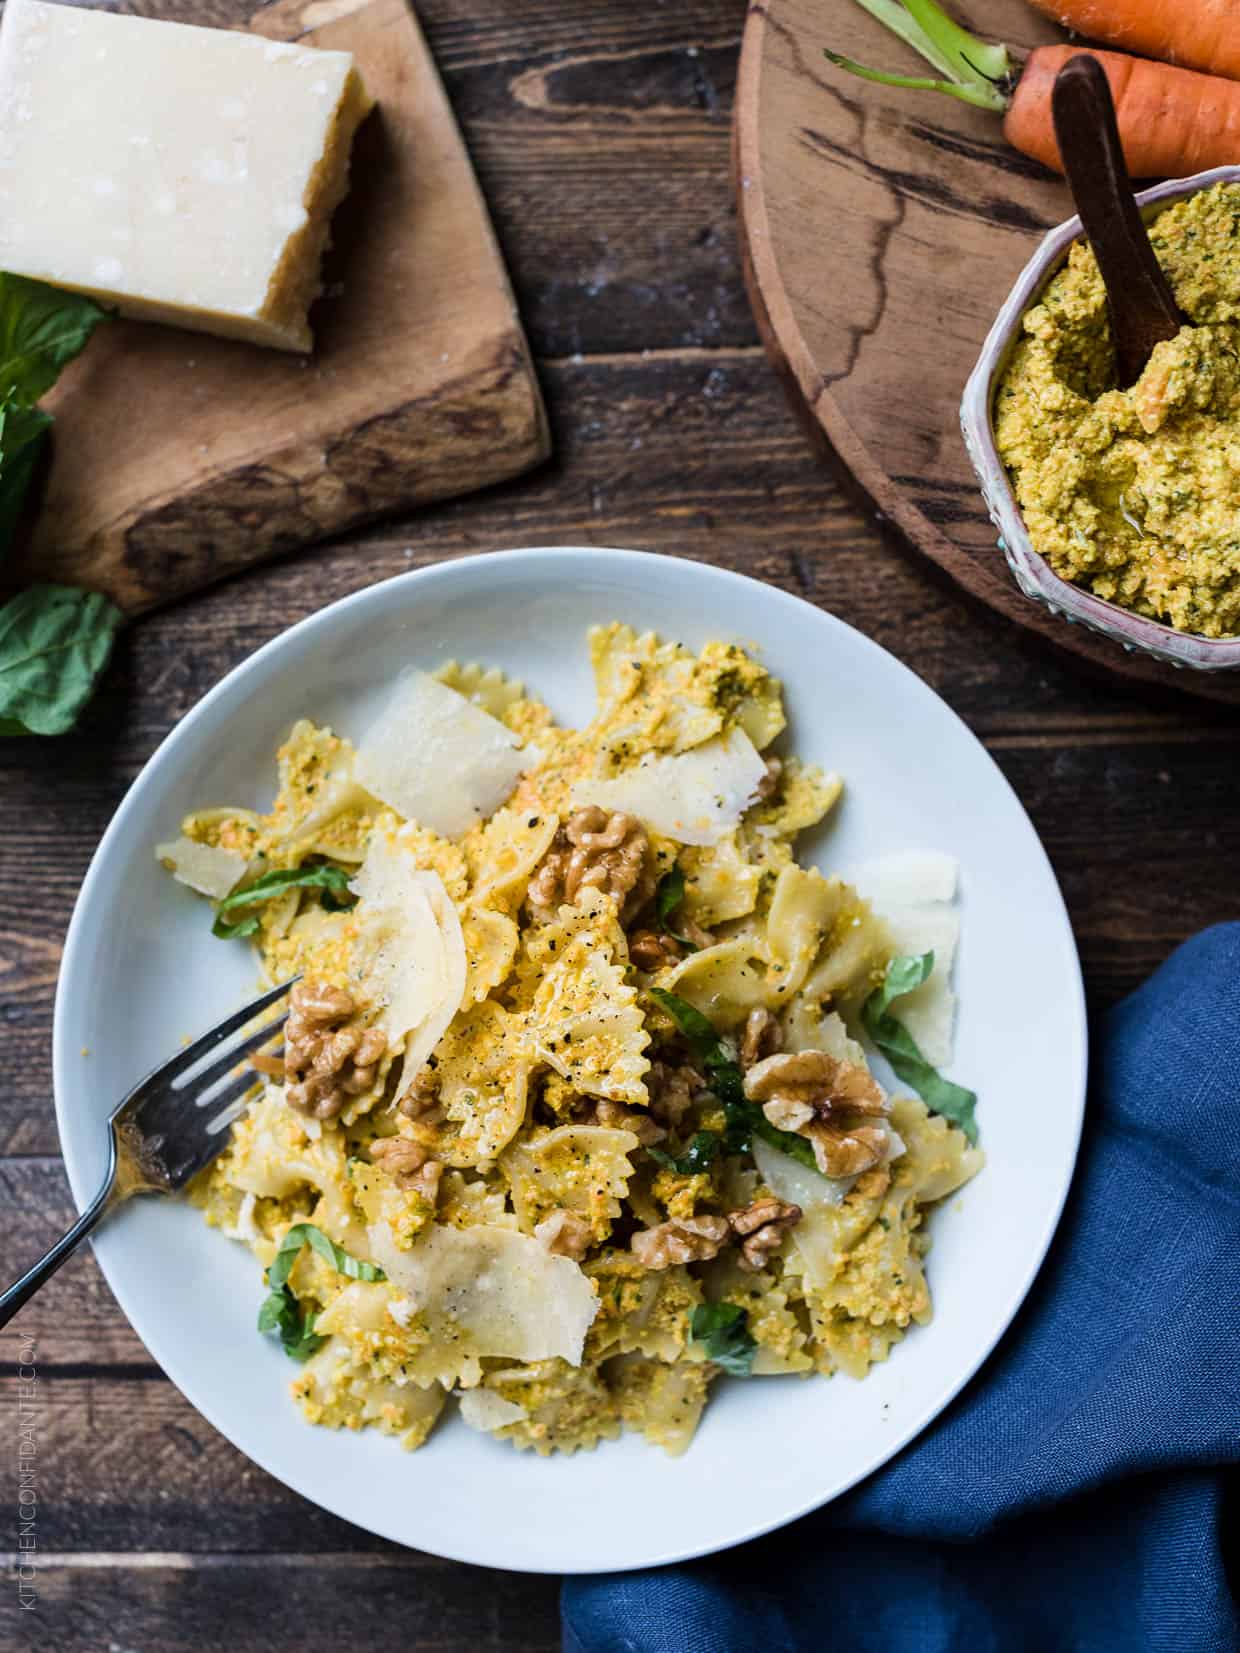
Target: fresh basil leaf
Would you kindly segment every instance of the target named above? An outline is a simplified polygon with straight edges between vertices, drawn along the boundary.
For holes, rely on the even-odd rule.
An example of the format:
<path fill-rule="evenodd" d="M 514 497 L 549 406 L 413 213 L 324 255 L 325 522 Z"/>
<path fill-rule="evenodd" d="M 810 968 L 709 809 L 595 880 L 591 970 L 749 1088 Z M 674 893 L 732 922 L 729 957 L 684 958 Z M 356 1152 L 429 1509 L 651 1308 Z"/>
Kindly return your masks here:
<path fill-rule="evenodd" d="M 323 905 L 334 912 L 353 906 L 354 899 L 349 890 L 349 874 L 333 864 L 318 864 L 293 869 L 273 870 L 263 874 L 248 886 L 232 892 L 218 903 L 211 933 L 219 939 L 232 939 L 254 934 L 259 928 L 259 918 L 247 910 L 239 919 L 229 920 L 225 915 L 239 909 L 248 909 L 279 896 L 291 888 L 320 889 L 324 891 Z"/>
<path fill-rule="evenodd" d="M 71 729 L 107 664 L 122 617 L 119 610 L 102 594 L 65 587 L 37 585 L 22 592 L 0 608 L 0 734 L 60 735 Z"/>
<path fill-rule="evenodd" d="M 890 961 L 882 984 L 867 998 L 862 1010 L 862 1023 L 868 1035 L 899 1078 L 913 1087 L 931 1110 L 959 1126 L 972 1145 L 979 1139 L 975 1115 L 977 1094 L 946 1079 L 923 1056 L 911 1034 L 889 1008 L 892 1002 L 927 981 L 934 967 L 934 952 L 930 951 L 920 956 L 902 955 Z"/>
<path fill-rule="evenodd" d="M 307 1244 L 339 1273 L 356 1280 L 373 1282 L 386 1280 L 385 1272 L 377 1265 L 356 1258 L 335 1244 L 316 1224 L 300 1223 L 294 1225 L 288 1230 L 266 1275 L 267 1284 L 274 1289 L 285 1285 L 303 1245 Z"/>
<path fill-rule="evenodd" d="M 655 895 L 655 912 L 661 927 L 687 952 L 692 953 L 698 951 L 697 944 L 673 928 L 671 922 L 671 916 L 684 900 L 686 885 L 684 873 L 679 864 L 674 864 L 672 868 L 659 879 Z"/>
<path fill-rule="evenodd" d="M 271 1292 L 260 1307 L 257 1324 L 258 1330 L 263 1333 L 275 1332 L 279 1335 L 285 1354 L 302 1363 L 320 1348 L 327 1339 L 314 1332 L 315 1317 L 309 1310 L 304 1310 L 293 1292 L 286 1284 Z"/>
<path fill-rule="evenodd" d="M 700 1303 L 694 1310 L 691 1323 L 691 1334 L 694 1340 L 702 1343 L 707 1357 L 731 1375 L 745 1377 L 750 1375 L 757 1344 L 748 1329 L 748 1317 L 745 1309 L 735 1303 Z"/>
<path fill-rule="evenodd" d="M 56 381 L 62 369 L 79 354 L 108 312 L 90 298 L 9 273 L 0 271 L 0 397 L 32 406 Z"/>
<path fill-rule="evenodd" d="M 742 1074 L 733 1048 L 720 1038 L 710 1021 L 692 1005 L 664 989 L 650 988 L 651 996 L 672 1018 L 679 1030 L 688 1041 L 696 1059 L 721 1102 L 744 1103 Z"/>
<path fill-rule="evenodd" d="M 684 899 L 685 891 L 685 875 L 679 864 L 674 864 L 672 868 L 660 878 L 656 887 L 655 908 L 657 916 L 661 923 L 666 921 Z"/>
<path fill-rule="evenodd" d="M 769 1122 L 760 1107 L 745 1097 L 742 1072 L 730 1046 L 720 1038 L 710 1021 L 692 1005 L 664 989 L 650 988 L 651 995 L 669 1014 L 689 1043 L 694 1054 L 724 1108 L 725 1126 L 724 1146 L 729 1154 L 749 1151 L 752 1136 L 756 1134 L 770 1145 L 820 1174 L 811 1143 L 805 1137 L 781 1130 Z"/>
<path fill-rule="evenodd" d="M 26 494 L 46 441 L 46 434 L 53 422 L 50 416 L 37 409 L 10 402 L 0 405 L 0 557 L 8 549 L 20 518 Z"/>
<path fill-rule="evenodd" d="M 265 1276 L 270 1292 L 260 1307 L 257 1324 L 259 1332 L 278 1332 L 285 1352 L 298 1361 L 304 1361 L 320 1347 L 325 1339 L 314 1332 L 314 1316 L 303 1307 L 287 1282 L 301 1249 L 306 1243 L 339 1273 L 362 1281 L 384 1281 L 387 1275 L 378 1266 L 355 1258 L 338 1246 L 314 1224 L 299 1223 L 288 1230 Z"/>
<path fill-rule="evenodd" d="M 681 1175 L 688 1176 L 699 1174 L 709 1170 L 723 1147 L 723 1138 L 716 1132 L 703 1130 L 695 1133 L 680 1156 L 674 1156 L 654 1146 L 649 1147 L 648 1151 L 658 1164 Z"/>

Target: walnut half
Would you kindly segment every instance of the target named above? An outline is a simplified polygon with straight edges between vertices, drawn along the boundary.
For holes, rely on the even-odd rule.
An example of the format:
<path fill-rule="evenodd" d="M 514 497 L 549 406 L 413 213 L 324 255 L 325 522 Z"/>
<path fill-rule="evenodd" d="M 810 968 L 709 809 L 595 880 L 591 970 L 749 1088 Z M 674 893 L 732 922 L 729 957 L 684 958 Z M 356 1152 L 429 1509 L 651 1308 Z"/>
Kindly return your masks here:
<path fill-rule="evenodd" d="M 285 1101 L 297 1111 L 321 1120 L 336 1117 L 351 1096 L 361 1095 L 371 1089 L 377 1077 L 377 1065 L 387 1049 L 386 1034 L 378 1027 L 365 1028 L 357 1021 L 358 1007 L 350 992 L 321 982 L 302 981 L 292 990 L 284 1033 L 283 1075 L 285 1080 Z"/>
<path fill-rule="evenodd" d="M 752 1272 L 760 1270 L 774 1251 L 778 1249 L 786 1235 L 801 1219 L 803 1213 L 799 1206 L 784 1202 L 774 1197 L 765 1197 L 757 1200 L 747 1207 L 729 1214 L 728 1221 L 733 1232 L 742 1239 L 740 1267 Z"/>
<path fill-rule="evenodd" d="M 437 1201 L 439 1184 L 443 1169 L 442 1163 L 433 1159 L 423 1145 L 403 1137 L 396 1136 L 374 1140 L 370 1148 L 371 1161 L 391 1176 L 400 1189 L 419 1193 L 433 1205 Z"/>
<path fill-rule="evenodd" d="M 659 1270 L 692 1262 L 708 1261 L 716 1256 L 729 1233 L 729 1223 L 725 1217 L 705 1214 L 687 1218 L 674 1219 L 634 1234 L 631 1241 L 631 1253 L 648 1270 Z"/>
<path fill-rule="evenodd" d="M 771 1055 L 758 1063 L 744 1075 L 745 1096 L 762 1104 L 765 1116 L 778 1128 L 804 1135 L 811 1143 L 819 1169 L 831 1178 L 856 1176 L 884 1160 L 890 1135 L 883 1121 L 891 1106 L 879 1085 L 864 1067 L 840 1060 L 821 1050 Z"/>
<path fill-rule="evenodd" d="M 623 916 L 632 916 L 652 895 L 652 876 L 646 867 L 647 835 L 636 818 L 624 812 L 607 812 L 596 805 L 577 810 L 560 829 L 530 881 L 527 895 L 533 915 L 542 922 L 554 917 L 561 903 L 574 901 L 582 888 L 595 888 L 612 897 Z"/>

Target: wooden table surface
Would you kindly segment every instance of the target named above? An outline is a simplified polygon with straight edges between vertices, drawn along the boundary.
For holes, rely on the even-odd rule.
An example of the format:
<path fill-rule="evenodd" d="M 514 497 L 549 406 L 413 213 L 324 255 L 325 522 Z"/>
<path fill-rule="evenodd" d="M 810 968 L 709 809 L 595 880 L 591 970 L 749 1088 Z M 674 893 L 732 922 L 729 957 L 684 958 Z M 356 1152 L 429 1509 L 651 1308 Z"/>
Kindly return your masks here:
<path fill-rule="evenodd" d="M 409 568 L 496 547 L 574 542 L 650 548 L 746 571 L 828 608 L 903 658 L 961 714 L 993 753 L 1038 826 L 1066 893 L 1095 1009 L 1136 985 L 1190 931 L 1240 913 L 1240 717 L 1224 709 L 1091 679 L 944 589 L 859 514 L 807 448 L 757 343 L 738 268 L 728 177 L 729 113 L 743 9 L 741 0 L 638 5 L 619 0 L 427 0 L 420 10 L 496 216 L 549 402 L 558 457 L 525 481 L 288 559 L 145 619 L 123 641 L 101 698 L 79 734 L 58 741 L 0 742 L 0 1026 L 7 1078 L 0 1096 L 0 1177 L 4 1275 L 13 1276 L 69 1224 L 72 1208 L 58 1153 L 49 1077 L 52 1004 L 65 928 L 92 850 L 129 784 L 162 737 L 226 671 L 289 624 L 343 595 Z M 0 1337 L 6 1426 L 4 1550 L 16 1549 L 17 1362 L 36 1341 L 37 1606 L 22 1612 L 11 1575 L 0 1590 L 0 1644 L 76 1653 L 256 1653 L 289 1648 L 548 1651 L 559 1646 L 554 1580 L 474 1570 L 396 1549 L 320 1512 L 253 1468 L 194 1412 L 149 1360 L 87 1254 L 76 1258 Z M 216 0 L 210 20 L 235 21 L 250 7 Z"/>

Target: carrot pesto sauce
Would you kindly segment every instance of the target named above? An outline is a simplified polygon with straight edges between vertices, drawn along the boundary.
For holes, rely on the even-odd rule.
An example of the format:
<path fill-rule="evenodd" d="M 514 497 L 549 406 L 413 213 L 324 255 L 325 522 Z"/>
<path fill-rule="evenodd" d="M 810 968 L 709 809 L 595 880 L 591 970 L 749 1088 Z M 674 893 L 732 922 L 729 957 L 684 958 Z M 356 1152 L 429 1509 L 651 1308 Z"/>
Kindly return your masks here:
<path fill-rule="evenodd" d="M 1034 546 L 1056 573 L 1117 604 L 1185 631 L 1215 638 L 1240 636 L 1240 185 L 1221 184 L 1167 208 L 1150 229 L 1155 252 L 1190 323 L 1172 340 L 1158 344 L 1138 382 L 1128 390 L 1118 390 L 1103 284 L 1088 244 L 1074 244 L 1067 263 L 1024 319 L 1022 337 L 999 384 L 995 410 L 996 436 Z"/>

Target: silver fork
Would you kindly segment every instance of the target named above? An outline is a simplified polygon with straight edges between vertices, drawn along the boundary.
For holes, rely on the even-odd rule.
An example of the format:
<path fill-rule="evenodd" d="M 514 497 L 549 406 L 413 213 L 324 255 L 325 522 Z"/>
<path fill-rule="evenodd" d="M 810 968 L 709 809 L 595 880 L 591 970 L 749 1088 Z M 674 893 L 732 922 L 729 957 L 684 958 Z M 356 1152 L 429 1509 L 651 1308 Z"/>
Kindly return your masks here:
<path fill-rule="evenodd" d="M 280 1033 L 288 1014 L 235 1041 L 228 1042 L 255 1017 L 287 995 L 300 977 L 294 977 L 234 1013 L 142 1080 L 117 1107 L 109 1118 L 109 1162 L 102 1188 L 71 1229 L 22 1278 L 0 1296 L 1 1328 L 58 1268 L 105 1215 L 136 1193 L 177 1193 L 222 1150 L 227 1141 L 227 1127 L 240 1111 L 241 1101 L 258 1080 L 252 1068 L 234 1075 L 234 1069 Z M 216 1050 L 221 1052 L 205 1066 L 199 1065 Z"/>

